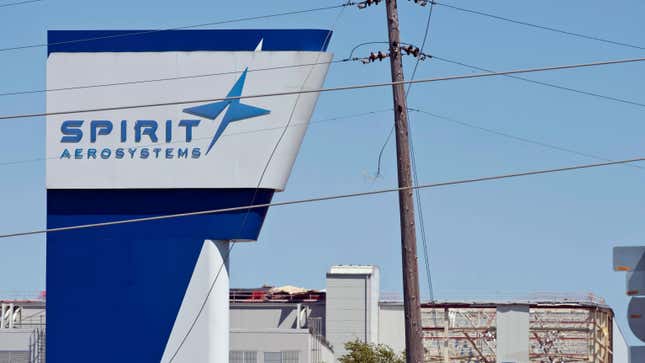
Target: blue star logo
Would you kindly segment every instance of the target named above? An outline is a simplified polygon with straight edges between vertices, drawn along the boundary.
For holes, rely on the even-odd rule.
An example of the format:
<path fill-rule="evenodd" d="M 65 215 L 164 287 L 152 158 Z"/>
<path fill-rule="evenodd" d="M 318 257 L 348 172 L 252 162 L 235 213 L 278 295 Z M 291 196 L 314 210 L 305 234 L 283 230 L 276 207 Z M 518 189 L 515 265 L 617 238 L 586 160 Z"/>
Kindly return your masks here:
<path fill-rule="evenodd" d="M 212 139 L 206 152 L 207 155 L 216 142 L 220 137 L 228 125 L 232 122 L 269 114 L 269 110 L 252 106 L 246 104 L 240 103 L 240 99 L 234 99 L 226 101 L 216 102 L 194 107 L 184 109 L 183 112 L 196 116 L 212 120 L 215 120 L 224 109 L 228 108 L 221 122 Z M 243 89 L 248 68 L 246 68 L 240 76 L 227 95 L 227 98 L 234 97 L 240 97 Z"/>

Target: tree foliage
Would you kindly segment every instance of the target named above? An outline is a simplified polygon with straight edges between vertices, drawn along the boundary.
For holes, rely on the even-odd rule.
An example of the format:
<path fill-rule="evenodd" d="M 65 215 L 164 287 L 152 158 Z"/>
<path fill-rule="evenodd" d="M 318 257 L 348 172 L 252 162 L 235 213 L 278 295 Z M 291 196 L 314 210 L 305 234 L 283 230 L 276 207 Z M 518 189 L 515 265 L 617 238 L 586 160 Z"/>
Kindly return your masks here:
<path fill-rule="evenodd" d="M 388 345 L 365 343 L 358 340 L 355 340 L 345 343 L 346 354 L 342 356 L 339 360 L 342 363 L 405 363 L 405 360 L 403 356 L 395 353 Z"/>

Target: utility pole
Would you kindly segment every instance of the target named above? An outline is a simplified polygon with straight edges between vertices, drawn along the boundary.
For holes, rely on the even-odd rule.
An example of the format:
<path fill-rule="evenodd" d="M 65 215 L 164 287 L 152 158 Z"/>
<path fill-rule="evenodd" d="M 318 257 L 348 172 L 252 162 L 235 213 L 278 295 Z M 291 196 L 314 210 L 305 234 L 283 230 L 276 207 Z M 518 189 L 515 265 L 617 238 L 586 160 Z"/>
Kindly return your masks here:
<path fill-rule="evenodd" d="M 399 83 L 392 86 L 393 92 L 398 174 L 398 188 L 407 188 L 399 191 L 403 281 L 405 325 L 406 357 L 407 363 L 420 363 L 424 361 L 424 350 L 422 338 L 421 313 L 420 306 L 416 243 L 415 219 L 412 184 L 410 154 L 408 135 L 407 105 L 404 85 Z M 398 13 L 396 0 L 386 0 L 387 16 L 390 54 L 391 74 L 392 82 L 400 82 L 404 80 L 401 55 Z"/>

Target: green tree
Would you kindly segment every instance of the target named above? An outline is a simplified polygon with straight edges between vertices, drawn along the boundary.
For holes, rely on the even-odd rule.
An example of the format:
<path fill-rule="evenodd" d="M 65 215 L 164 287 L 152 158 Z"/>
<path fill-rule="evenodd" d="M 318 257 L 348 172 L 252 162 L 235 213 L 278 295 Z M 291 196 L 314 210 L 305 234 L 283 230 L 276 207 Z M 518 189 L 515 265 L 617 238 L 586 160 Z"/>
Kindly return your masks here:
<path fill-rule="evenodd" d="M 405 363 L 405 360 L 402 355 L 398 355 L 388 346 L 381 344 L 377 344 L 365 343 L 358 340 L 356 340 L 345 343 L 346 354 L 342 356 L 339 360 L 342 363 Z"/>

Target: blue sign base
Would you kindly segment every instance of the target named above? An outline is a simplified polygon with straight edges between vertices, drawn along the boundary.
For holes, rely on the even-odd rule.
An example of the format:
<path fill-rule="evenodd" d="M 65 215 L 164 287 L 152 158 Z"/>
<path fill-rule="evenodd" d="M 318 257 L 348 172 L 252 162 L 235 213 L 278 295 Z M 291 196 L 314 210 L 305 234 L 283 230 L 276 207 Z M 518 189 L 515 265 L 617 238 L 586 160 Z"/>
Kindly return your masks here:
<path fill-rule="evenodd" d="M 47 237 L 47 360 L 52 363 L 95 362 L 159 362 L 161 358 L 201 249 L 205 239 L 222 240 L 256 240 L 268 208 L 256 208 L 250 210 L 141 222 L 50 233 Z M 131 190 L 47 190 L 48 205 L 47 226 L 53 228 L 154 216 L 269 203 L 275 191 L 264 189 L 215 189 Z"/>

